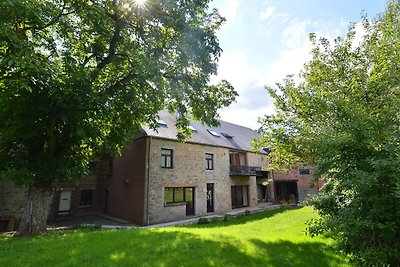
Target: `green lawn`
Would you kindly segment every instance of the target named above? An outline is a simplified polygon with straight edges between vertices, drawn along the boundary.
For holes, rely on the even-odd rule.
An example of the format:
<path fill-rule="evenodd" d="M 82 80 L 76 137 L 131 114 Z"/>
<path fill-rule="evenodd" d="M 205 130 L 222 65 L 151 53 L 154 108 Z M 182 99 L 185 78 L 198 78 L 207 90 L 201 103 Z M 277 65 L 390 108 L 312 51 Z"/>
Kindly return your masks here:
<path fill-rule="evenodd" d="M 309 219 L 316 216 L 310 208 L 272 210 L 248 216 L 243 216 L 224 222 L 220 222 L 203 225 L 194 225 L 183 227 L 176 227 L 153 229 L 114 230 L 74 230 L 30 238 L 11 238 L 4 235 L 0 237 L 0 266 L 174 266 L 300 266 L 319 266 L 350 266 L 342 257 L 335 254 L 328 246 L 332 241 L 324 237 L 311 238 L 304 234 L 305 222 Z"/>

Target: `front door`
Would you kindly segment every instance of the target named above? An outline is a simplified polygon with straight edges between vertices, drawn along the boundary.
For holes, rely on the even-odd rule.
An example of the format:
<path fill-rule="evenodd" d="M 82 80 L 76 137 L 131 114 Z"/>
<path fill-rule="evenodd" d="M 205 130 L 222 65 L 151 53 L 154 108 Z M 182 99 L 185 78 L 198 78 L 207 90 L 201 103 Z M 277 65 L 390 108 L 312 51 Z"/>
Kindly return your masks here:
<path fill-rule="evenodd" d="M 184 190 L 184 199 L 186 203 L 186 216 L 194 215 L 195 214 L 194 209 L 194 187 L 185 187 Z"/>
<path fill-rule="evenodd" d="M 207 201 L 207 212 L 214 212 L 214 184 L 212 183 L 207 183 L 207 191 L 206 195 Z"/>
<path fill-rule="evenodd" d="M 71 205 L 71 200 L 72 190 L 63 190 L 65 191 L 61 191 L 60 195 L 59 210 L 59 214 L 69 214 Z"/>

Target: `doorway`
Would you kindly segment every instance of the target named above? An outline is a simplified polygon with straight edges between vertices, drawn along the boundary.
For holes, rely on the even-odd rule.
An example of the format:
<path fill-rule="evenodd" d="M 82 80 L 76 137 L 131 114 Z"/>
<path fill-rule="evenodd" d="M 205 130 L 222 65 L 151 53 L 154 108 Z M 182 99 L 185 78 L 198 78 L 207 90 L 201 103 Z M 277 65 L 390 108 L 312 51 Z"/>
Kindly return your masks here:
<path fill-rule="evenodd" d="M 195 199 L 194 191 L 194 187 L 185 187 L 184 190 L 184 200 L 186 203 L 186 216 L 194 215 L 195 214 L 194 205 L 194 197 Z"/>
<path fill-rule="evenodd" d="M 59 214 L 69 214 L 71 209 L 71 202 L 72 190 L 64 190 L 60 192 L 59 210 Z"/>
<path fill-rule="evenodd" d="M 248 186 L 231 186 L 232 207 L 233 209 L 237 208 L 246 207 L 248 206 Z"/>
<path fill-rule="evenodd" d="M 284 204 L 293 204 L 297 203 L 298 199 L 298 192 L 297 181 L 275 181 L 275 190 L 276 199 L 277 203 Z"/>
<path fill-rule="evenodd" d="M 214 212 L 214 183 L 207 183 L 207 191 L 206 195 L 207 203 L 207 212 Z"/>

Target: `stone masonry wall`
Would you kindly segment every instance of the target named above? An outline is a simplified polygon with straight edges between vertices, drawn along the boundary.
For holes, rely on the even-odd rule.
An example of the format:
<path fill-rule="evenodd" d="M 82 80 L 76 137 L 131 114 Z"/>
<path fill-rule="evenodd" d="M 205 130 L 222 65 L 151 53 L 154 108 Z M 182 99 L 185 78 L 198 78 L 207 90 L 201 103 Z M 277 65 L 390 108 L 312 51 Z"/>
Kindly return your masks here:
<path fill-rule="evenodd" d="M 263 167 L 267 165 L 267 161 L 266 160 L 265 155 L 256 153 L 247 153 L 247 158 L 249 167 L 250 166 L 256 166 Z"/>
<path fill-rule="evenodd" d="M 249 177 L 229 177 L 229 149 L 225 148 L 202 145 L 198 144 L 182 143 L 161 139 L 152 138 L 151 143 L 150 177 L 149 182 L 150 186 L 149 195 L 149 218 L 150 224 L 182 219 L 186 218 L 186 207 L 182 204 L 165 205 L 164 200 L 164 187 L 195 187 L 195 216 L 207 215 L 206 188 L 207 183 L 214 183 L 214 207 L 215 213 L 220 213 L 228 211 L 232 209 L 231 191 L 231 185 L 249 185 L 249 205 L 253 206 L 257 204 L 257 195 L 256 180 L 255 176 Z M 173 149 L 173 169 L 161 168 L 161 148 Z M 210 153 L 214 155 L 214 170 L 205 170 L 205 153 Z M 253 164 L 256 165 L 258 159 L 261 159 L 260 155 L 251 155 L 248 159 L 249 165 Z"/>
<path fill-rule="evenodd" d="M 22 186 L 18 186 L 12 183 L 2 183 L 0 186 L 0 220 L 9 220 L 9 223 L 7 231 L 11 231 L 16 230 L 17 225 L 18 226 L 22 216 L 23 211 L 27 198 L 26 192 L 26 188 Z"/>

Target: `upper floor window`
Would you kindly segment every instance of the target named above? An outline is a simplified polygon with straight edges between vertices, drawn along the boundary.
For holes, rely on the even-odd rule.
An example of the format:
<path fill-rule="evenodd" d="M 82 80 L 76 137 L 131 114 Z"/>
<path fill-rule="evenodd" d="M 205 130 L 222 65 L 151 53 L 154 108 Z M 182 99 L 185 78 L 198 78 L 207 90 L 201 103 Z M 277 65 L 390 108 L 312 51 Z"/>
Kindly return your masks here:
<path fill-rule="evenodd" d="M 161 119 L 159 119 L 158 122 L 157 121 L 159 127 L 162 127 L 167 128 L 168 127 L 167 123 L 166 123 Z"/>
<path fill-rule="evenodd" d="M 231 166 L 247 166 L 247 160 L 246 153 L 242 152 L 234 151 L 230 151 L 229 155 L 230 165 Z"/>
<path fill-rule="evenodd" d="M 194 126 L 190 125 L 187 127 L 194 132 L 198 133 L 197 132 L 197 130 Z"/>
<path fill-rule="evenodd" d="M 308 168 L 302 167 L 304 168 L 299 168 L 299 174 L 302 175 L 310 175 L 310 169 Z"/>
<path fill-rule="evenodd" d="M 207 153 L 205 155 L 205 169 L 208 170 L 213 170 L 214 168 L 213 154 Z"/>
<path fill-rule="evenodd" d="M 206 130 L 212 135 L 215 137 L 220 137 L 220 135 L 216 132 L 210 129 Z"/>
<path fill-rule="evenodd" d="M 232 139 L 233 137 L 233 136 L 227 133 L 222 132 L 221 134 L 225 137 L 229 139 Z"/>
<path fill-rule="evenodd" d="M 161 151 L 161 167 L 164 168 L 173 168 L 173 150 L 171 149 L 166 149 L 162 148 Z"/>

